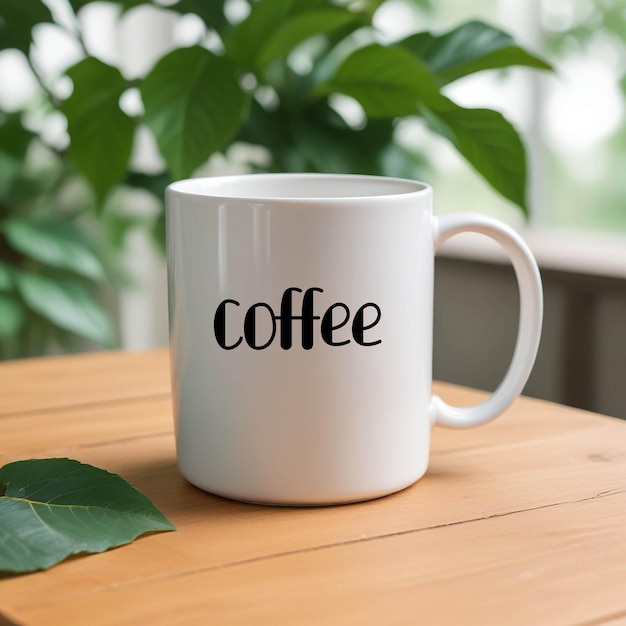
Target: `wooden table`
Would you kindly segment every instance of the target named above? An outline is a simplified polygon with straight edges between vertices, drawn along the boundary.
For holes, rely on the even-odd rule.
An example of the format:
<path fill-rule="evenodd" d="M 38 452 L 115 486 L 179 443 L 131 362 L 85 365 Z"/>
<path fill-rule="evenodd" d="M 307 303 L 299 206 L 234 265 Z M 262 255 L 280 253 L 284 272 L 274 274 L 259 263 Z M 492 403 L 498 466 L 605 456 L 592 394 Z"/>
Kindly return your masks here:
<path fill-rule="evenodd" d="M 95 626 L 102 624 L 147 625 L 294 624 L 525 625 L 589 625 L 626 623 L 626 422 L 522 397 L 503 417 L 487 426 L 466 432 L 434 430 L 431 466 L 425 478 L 403 492 L 369 503 L 325 508 L 273 508 L 237 503 L 206 494 L 186 483 L 176 469 L 166 351 L 137 354 L 110 353 L 0 364 L 0 464 L 24 458 L 67 456 L 119 473 L 150 497 L 179 528 L 178 532 L 143 536 L 133 544 L 98 555 L 75 557 L 45 572 L 0 580 L 0 624 Z M 438 383 L 437 392 L 458 405 L 475 401 L 481 393 Z"/>

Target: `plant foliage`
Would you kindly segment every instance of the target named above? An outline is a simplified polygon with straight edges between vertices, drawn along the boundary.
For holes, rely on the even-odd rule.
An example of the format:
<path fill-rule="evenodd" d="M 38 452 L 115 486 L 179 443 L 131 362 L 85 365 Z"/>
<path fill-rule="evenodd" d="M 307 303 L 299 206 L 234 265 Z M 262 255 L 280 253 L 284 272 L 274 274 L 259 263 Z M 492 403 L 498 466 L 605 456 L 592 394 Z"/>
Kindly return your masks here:
<path fill-rule="evenodd" d="M 446 139 L 496 191 L 526 212 L 526 161 L 524 145 L 515 127 L 497 111 L 462 108 L 441 91 L 445 86 L 472 73 L 515 66 L 549 71 L 550 65 L 515 42 L 509 34 L 480 21 L 467 22 L 445 33 L 417 32 L 397 42 L 380 43 L 372 20 L 385 0 L 248 0 L 248 16 L 237 21 L 230 16 L 228 0 L 180 0 L 159 8 L 175 15 L 196 14 L 205 26 L 197 45 L 171 49 L 144 75 L 130 81 L 121 71 L 91 54 L 81 32 L 79 18 L 71 31 L 85 56 L 58 76 L 41 76 L 33 59 L 33 31 L 42 23 L 55 23 L 55 16 L 41 0 L 0 0 L 0 48 L 15 48 L 24 55 L 42 88 L 45 110 L 67 120 L 67 149 L 48 145 L 43 134 L 28 129 L 20 112 L 0 113 L 0 354 L 27 353 L 52 330 L 109 344 L 115 337 L 91 291 L 92 283 L 109 277 L 101 246 L 122 242 L 127 230 L 147 222 L 111 208 L 116 189 L 140 188 L 162 200 L 162 190 L 169 181 L 190 176 L 205 167 L 213 155 L 226 152 L 235 144 L 247 144 L 263 151 L 265 158 L 246 163 L 250 170 L 283 171 L 323 171 L 419 177 L 425 165 L 419 149 L 409 149 L 396 141 L 398 120 L 420 117 L 427 128 Z M 138 127 L 151 133 L 166 165 L 162 172 L 136 172 L 130 166 Z M 68 210 L 63 189 L 71 183 L 91 192 L 83 196 L 83 210 Z M 130 12 L 154 3 L 147 0 L 109 0 L 119 7 L 120 21 Z M 109 236 L 105 241 L 86 234 L 80 224 L 90 219 L 104 225 Z M 131 89 L 138 92 L 142 110 L 128 114 L 119 103 Z M 35 146 L 45 151 L 52 166 L 34 171 L 30 158 Z M 362 114 L 351 120 L 337 105 L 338 97 L 349 98 Z M 70 97 L 59 96 L 57 82 L 69 78 L 74 86 Z M 77 19 L 91 0 L 68 0 Z M 163 216 L 148 226 L 162 239 Z M 63 308 L 63 316 L 42 302 L 48 296 Z"/>

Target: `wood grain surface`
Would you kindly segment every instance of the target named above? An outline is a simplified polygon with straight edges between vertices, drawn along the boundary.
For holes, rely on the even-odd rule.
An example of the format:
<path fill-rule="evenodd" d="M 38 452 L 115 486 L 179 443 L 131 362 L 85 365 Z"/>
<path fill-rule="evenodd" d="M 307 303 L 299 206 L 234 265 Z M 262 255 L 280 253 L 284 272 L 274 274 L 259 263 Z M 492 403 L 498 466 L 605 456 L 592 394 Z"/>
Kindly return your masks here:
<path fill-rule="evenodd" d="M 249 624 L 455 624 L 586 625 L 626 623 L 626 422 L 522 397 L 501 418 L 486 426 L 468 431 L 434 430 L 430 469 L 425 477 L 407 490 L 378 500 L 347 506 L 308 508 L 272 508 L 239 503 L 209 495 L 189 485 L 176 470 L 166 350 L 139 354 L 107 353 L 0 364 L 0 464 L 27 458 L 67 456 L 119 473 L 152 499 L 179 528 L 178 532 L 146 536 L 127 546 L 96 555 L 74 557 L 46 572 L 0 579 L 0 624 L 40 625 Z M 438 383 L 435 390 L 451 403 L 468 404 L 484 397 L 484 393 Z"/>

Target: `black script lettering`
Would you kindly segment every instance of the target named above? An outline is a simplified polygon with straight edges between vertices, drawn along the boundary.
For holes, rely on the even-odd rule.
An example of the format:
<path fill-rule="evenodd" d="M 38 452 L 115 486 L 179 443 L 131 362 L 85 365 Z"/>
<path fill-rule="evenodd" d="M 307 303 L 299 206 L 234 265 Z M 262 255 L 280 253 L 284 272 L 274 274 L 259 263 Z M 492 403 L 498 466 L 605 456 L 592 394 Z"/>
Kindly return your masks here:
<path fill-rule="evenodd" d="M 268 347 L 274 339 L 276 332 L 276 321 L 277 317 L 274 313 L 272 308 L 266 303 L 256 303 L 250 307 L 246 313 L 244 321 L 244 336 L 248 345 L 255 350 L 262 350 Z M 265 344 L 258 346 L 256 343 L 256 312 L 257 308 L 264 308 L 269 312 L 272 323 L 272 332 L 270 337 Z"/>
<path fill-rule="evenodd" d="M 350 316 L 350 311 L 347 305 L 343 303 L 335 303 L 329 307 L 322 318 L 321 327 L 321 335 L 326 344 L 333 346 L 338 346 L 345 345 L 350 343 L 350 338 L 343 341 L 333 341 L 333 331 L 343 327 L 348 323 Z M 334 309 L 341 307 L 345 313 L 344 319 L 337 324 L 333 325 L 333 317 L 332 313 Z"/>
<path fill-rule="evenodd" d="M 309 351 L 313 346 L 313 321 L 321 318 L 318 316 L 314 315 L 314 307 L 313 300 L 314 292 L 323 293 L 322 288 L 308 288 L 303 296 L 302 317 L 302 348 Z"/>
<path fill-rule="evenodd" d="M 313 322 L 321 317 L 314 315 L 313 295 L 315 291 L 323 293 L 323 290 L 319 288 L 310 288 L 305 291 L 303 299 L 302 310 L 302 314 L 298 316 L 293 314 L 293 310 L 292 293 L 297 292 L 302 293 L 302 289 L 291 287 L 284 291 L 281 301 L 281 315 L 276 317 L 280 322 L 281 326 L 280 331 L 280 344 L 282 349 L 289 349 L 292 347 L 293 331 L 293 320 L 301 320 L 302 324 L 302 344 L 303 349 L 308 350 L 313 347 Z"/>
<path fill-rule="evenodd" d="M 292 332 L 293 306 L 292 296 L 293 292 L 302 292 L 302 289 L 291 287 L 284 291 L 281 301 L 281 313 L 280 318 L 281 322 L 280 339 L 280 344 L 282 349 L 290 349 L 292 346 Z M 289 323 L 285 322 L 289 319 Z"/>
<path fill-rule="evenodd" d="M 352 331 L 355 342 L 363 346 L 371 346 L 379 344 L 383 341 L 381 339 L 370 342 L 365 342 L 363 336 L 365 331 L 375 326 L 380 321 L 381 315 L 381 309 L 374 303 L 366 303 L 358 309 L 355 315 L 352 326 Z M 367 307 L 373 307 L 376 311 L 376 319 L 368 325 L 364 327 L 364 312 Z"/>
<path fill-rule="evenodd" d="M 214 317 L 214 330 L 216 339 L 220 347 L 226 350 L 231 350 L 239 346 L 243 338 L 240 336 L 234 344 L 230 345 L 226 345 L 226 304 L 233 304 L 237 306 L 241 306 L 238 301 L 231 299 L 226 299 L 219 304 Z"/>
<path fill-rule="evenodd" d="M 234 343 L 227 343 L 226 328 L 227 305 L 241 306 L 239 302 L 233 299 L 226 299 L 218 305 L 214 318 L 214 331 L 218 345 L 225 350 L 232 350 L 239 346 L 245 338 L 246 345 L 255 350 L 263 350 L 273 342 L 277 333 L 277 323 L 280 322 L 280 347 L 285 350 L 291 349 L 293 344 L 293 320 L 300 320 L 302 325 L 301 345 L 304 350 L 311 350 L 314 344 L 314 322 L 321 319 L 320 334 L 323 341 L 328 345 L 337 347 L 350 344 L 351 338 L 336 339 L 334 333 L 348 324 L 351 316 L 349 307 L 341 302 L 337 302 L 328 307 L 322 316 L 315 314 L 314 299 L 315 292 L 324 293 L 322 288 L 312 287 L 305 290 L 295 287 L 288 287 L 283 293 L 280 306 L 280 315 L 277 315 L 269 304 L 261 302 L 251 305 L 245 313 L 243 324 L 243 336 L 239 336 Z M 361 306 L 357 311 L 352 322 L 352 337 L 356 343 L 362 346 L 373 346 L 382 343 L 381 339 L 370 341 L 365 340 L 364 333 L 378 324 L 381 318 L 381 309 L 374 303 L 370 302 Z M 257 336 L 258 311 L 263 308 L 268 313 L 271 324 L 271 334 L 263 344 Z M 293 296 L 295 292 L 303 294 L 300 315 L 294 315 Z M 368 308 L 374 309 L 376 316 L 372 322 L 365 324 L 366 312 Z M 333 320 L 333 314 L 336 309 L 343 310 L 343 316 L 338 320 Z"/>

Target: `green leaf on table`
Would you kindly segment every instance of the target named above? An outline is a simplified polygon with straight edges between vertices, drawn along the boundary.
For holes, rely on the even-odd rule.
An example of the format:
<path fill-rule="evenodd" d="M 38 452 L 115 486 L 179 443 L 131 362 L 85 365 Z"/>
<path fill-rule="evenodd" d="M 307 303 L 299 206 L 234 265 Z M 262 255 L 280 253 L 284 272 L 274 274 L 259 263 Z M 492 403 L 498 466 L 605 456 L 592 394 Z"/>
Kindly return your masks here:
<path fill-rule="evenodd" d="M 16 250 L 30 258 L 50 266 L 66 269 L 92 280 L 103 280 L 105 276 L 105 271 L 101 261 L 92 248 L 82 232 L 72 222 L 51 217 L 45 218 L 36 218 L 14 217 L 4 223 L 5 235 L 10 245 Z"/>
<path fill-rule="evenodd" d="M 422 113 L 431 130 L 448 139 L 465 158 L 482 176 L 490 185 L 506 198 L 512 201 L 526 213 L 528 212 L 525 193 L 526 185 L 526 164 L 525 147 L 516 129 L 499 112 L 487 109 L 466 109 L 450 103 L 448 108 L 435 111 L 423 108 Z"/>
<path fill-rule="evenodd" d="M 110 548 L 129 543 L 144 533 L 175 530 L 175 528 L 150 500 L 119 476 L 89 465 L 65 458 L 17 461 L 0 468 L 0 572 L 22 573 L 46 569 L 74 554 L 102 552 Z"/>
<path fill-rule="evenodd" d="M 409 50 L 420 59 L 437 78 L 440 84 L 446 84 L 459 78 L 479 71 L 514 66 L 525 66 L 545 70 L 553 69 L 546 61 L 519 46 L 509 34 L 481 21 L 470 21 L 448 32 L 437 36 L 427 32 L 416 33 L 399 42 L 401 46 Z"/>
<path fill-rule="evenodd" d="M 408 51 L 398 47 L 389 48 L 379 44 L 373 44 L 357 50 L 344 60 L 333 77 L 318 87 L 318 94 L 338 92 L 355 98 L 361 105 L 368 117 L 400 117 L 417 114 L 420 104 L 436 108 L 447 105 L 447 100 L 440 92 L 437 84 L 427 68 Z"/>
<path fill-rule="evenodd" d="M 24 306 L 15 298 L 8 294 L 0 293 L 0 340 L 5 338 L 14 336 L 21 327 L 24 321 Z"/>
<path fill-rule="evenodd" d="M 283 57 L 293 50 L 296 46 L 312 36 L 330 33 L 350 23 L 358 24 L 362 22 L 361 16 L 345 8 L 327 8 L 329 9 L 308 12 L 296 15 L 287 19 L 282 23 L 275 24 L 274 28 L 255 55 L 254 62 L 256 67 L 263 67 L 278 58 Z"/>
<path fill-rule="evenodd" d="M 32 38 L 32 28 L 39 23 L 53 23 L 52 15 L 48 7 L 40 0 L 0 0 L 0 49 L 16 48 L 24 53 L 28 54 Z"/>
<path fill-rule="evenodd" d="M 225 146 L 235 134 L 242 122 L 248 98 L 239 86 L 234 67 L 228 59 L 217 56 L 202 47 L 196 46 L 174 50 L 161 59 L 142 83 L 141 92 L 145 108 L 145 122 L 154 134 L 173 178 L 185 178 L 206 161 L 211 154 Z"/>
<path fill-rule="evenodd" d="M 74 84 L 74 91 L 61 108 L 67 117 L 69 134 L 71 139 L 70 150 L 78 167 L 88 180 L 95 192 L 98 202 L 102 202 L 109 191 L 123 179 L 131 153 L 135 128 L 134 121 L 122 111 L 119 105 L 120 97 L 129 86 L 117 68 L 112 67 L 93 57 L 88 57 L 72 67 L 67 72 Z"/>
<path fill-rule="evenodd" d="M 106 313 L 96 302 L 85 288 L 76 282 L 65 280 L 59 280 L 38 274 L 23 271 L 15 274 L 15 280 L 17 288 L 26 305 L 31 309 L 57 326 L 80 336 L 94 341 L 110 348 L 114 342 L 114 333 Z"/>

